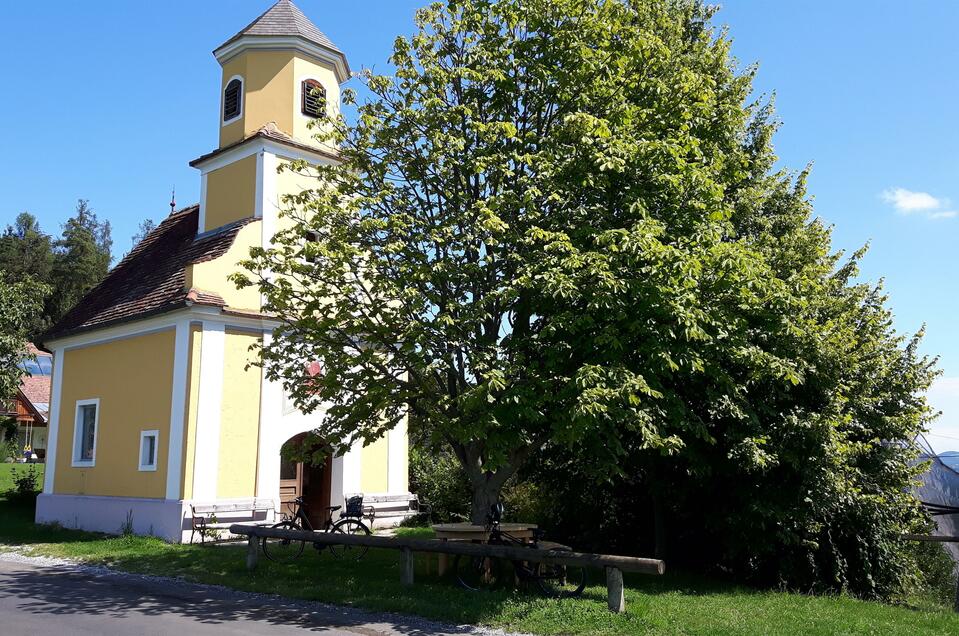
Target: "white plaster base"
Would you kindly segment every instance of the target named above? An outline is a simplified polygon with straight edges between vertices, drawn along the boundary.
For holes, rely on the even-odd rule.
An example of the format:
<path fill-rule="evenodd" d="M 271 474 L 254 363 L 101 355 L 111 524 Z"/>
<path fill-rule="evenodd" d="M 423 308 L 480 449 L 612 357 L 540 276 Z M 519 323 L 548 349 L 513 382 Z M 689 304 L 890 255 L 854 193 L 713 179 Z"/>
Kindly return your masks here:
<path fill-rule="evenodd" d="M 175 500 L 167 500 L 123 497 L 41 494 L 37 499 L 35 519 L 37 523 L 58 523 L 67 528 L 101 532 L 119 535 L 131 514 L 134 534 L 155 536 L 173 542 L 189 541 L 190 535 L 189 503 Z"/>

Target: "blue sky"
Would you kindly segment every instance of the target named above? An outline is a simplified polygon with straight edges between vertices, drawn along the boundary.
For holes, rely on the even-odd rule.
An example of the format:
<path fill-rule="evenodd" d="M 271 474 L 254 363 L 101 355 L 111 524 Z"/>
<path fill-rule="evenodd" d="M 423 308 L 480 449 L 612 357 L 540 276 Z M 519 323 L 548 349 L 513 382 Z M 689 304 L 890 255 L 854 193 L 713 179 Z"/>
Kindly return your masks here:
<path fill-rule="evenodd" d="M 835 246 L 851 251 L 869 241 L 872 248 L 862 267 L 865 279 L 885 279 L 899 330 L 910 333 L 927 323 L 926 352 L 940 356 L 944 375 L 930 395 L 945 416 L 933 425 L 932 443 L 937 450 L 959 449 L 959 341 L 952 326 L 959 307 L 954 250 L 959 230 L 959 128 L 954 124 L 959 110 L 959 47 L 955 46 L 954 26 L 959 20 L 959 3 L 918 0 L 905 4 L 886 0 L 840 2 L 820 0 L 797 3 L 726 0 L 716 21 L 729 27 L 741 64 L 760 63 L 756 92 L 776 95 L 777 108 L 784 125 L 775 142 L 783 166 L 795 169 L 814 163 L 810 186 L 817 214 L 835 226 Z M 34 213 L 48 232 L 56 233 L 81 196 L 113 224 L 116 256 L 128 250 L 140 220 L 166 216 L 173 185 L 181 206 L 198 200 L 199 175 L 186 164 L 216 146 L 219 68 L 210 52 L 272 4 L 269 0 L 168 0 L 152 3 L 102 0 L 98 2 L 11 3 L 6 7 L 0 49 L 4 64 L 5 99 L 0 100 L 6 151 L 0 160 L 0 223 L 6 225 L 23 209 Z M 298 0 L 297 4 L 349 56 L 352 66 L 384 69 L 394 35 L 411 31 L 413 10 L 427 0 L 358 0 L 346 3 L 323 0 Z"/>

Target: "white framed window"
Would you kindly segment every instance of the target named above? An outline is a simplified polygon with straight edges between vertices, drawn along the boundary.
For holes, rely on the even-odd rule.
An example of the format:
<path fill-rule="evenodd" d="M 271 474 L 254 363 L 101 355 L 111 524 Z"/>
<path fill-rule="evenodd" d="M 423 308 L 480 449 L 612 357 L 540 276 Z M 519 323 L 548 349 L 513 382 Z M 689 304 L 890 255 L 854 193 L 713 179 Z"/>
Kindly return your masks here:
<path fill-rule="evenodd" d="M 139 471 L 156 471 L 158 462 L 159 430 L 145 430 L 140 433 L 139 456 Z"/>
<path fill-rule="evenodd" d="M 99 399 L 89 399 L 76 401 L 74 437 L 72 467 L 93 467 L 95 463 L 96 445 L 98 430 L 99 409 L 100 403 Z"/>
<path fill-rule="evenodd" d="M 241 76 L 234 76 L 226 83 L 223 93 L 222 116 L 222 124 L 226 125 L 236 120 L 242 116 L 243 112 L 244 92 L 243 87 L 244 81 Z"/>

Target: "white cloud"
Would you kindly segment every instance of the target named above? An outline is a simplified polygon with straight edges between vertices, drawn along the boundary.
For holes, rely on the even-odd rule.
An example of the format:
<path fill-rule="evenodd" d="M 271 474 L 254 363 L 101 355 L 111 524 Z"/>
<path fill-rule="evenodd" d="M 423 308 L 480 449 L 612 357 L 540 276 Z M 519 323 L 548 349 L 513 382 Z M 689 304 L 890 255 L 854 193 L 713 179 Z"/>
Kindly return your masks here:
<path fill-rule="evenodd" d="M 942 412 L 941 416 L 930 425 L 930 431 L 927 437 L 933 448 L 938 452 L 943 452 L 949 450 L 959 450 L 959 377 L 940 377 L 933 383 L 927 394 L 929 402 L 934 409 Z"/>
<path fill-rule="evenodd" d="M 919 214 L 930 219 L 943 219 L 957 217 L 957 211 L 948 209 L 950 203 L 948 199 L 939 198 L 925 192 L 911 191 L 904 188 L 891 188 L 881 193 L 882 199 L 891 205 L 899 213 L 905 215 Z"/>

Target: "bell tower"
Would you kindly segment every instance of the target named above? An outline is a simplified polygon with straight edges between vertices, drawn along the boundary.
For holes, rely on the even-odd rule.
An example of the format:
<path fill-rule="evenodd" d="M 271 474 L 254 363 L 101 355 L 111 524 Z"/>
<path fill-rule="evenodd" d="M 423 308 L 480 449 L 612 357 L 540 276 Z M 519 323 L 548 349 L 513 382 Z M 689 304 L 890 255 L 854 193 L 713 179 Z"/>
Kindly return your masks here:
<path fill-rule="evenodd" d="M 350 78 L 350 70 L 346 56 L 289 0 L 279 0 L 263 14 L 215 50 L 214 55 L 222 68 L 218 117 L 219 145 L 217 150 L 194 161 L 191 165 L 201 170 L 201 204 L 199 233 L 207 233 L 248 217 L 262 217 L 266 206 L 276 206 L 285 189 L 276 179 L 276 164 L 284 159 L 303 159 L 316 164 L 335 159 L 335 149 L 320 146 L 313 137 L 315 128 L 339 113 L 340 85 Z"/>

